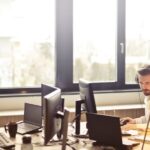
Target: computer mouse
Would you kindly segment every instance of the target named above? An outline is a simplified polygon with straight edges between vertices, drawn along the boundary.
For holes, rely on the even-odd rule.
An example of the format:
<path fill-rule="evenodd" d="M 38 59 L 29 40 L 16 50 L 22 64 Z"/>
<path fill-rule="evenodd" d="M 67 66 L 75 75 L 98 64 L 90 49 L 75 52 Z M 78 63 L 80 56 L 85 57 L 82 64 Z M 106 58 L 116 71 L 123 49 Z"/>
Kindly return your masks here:
<path fill-rule="evenodd" d="M 120 122 L 121 127 L 122 126 L 125 125 L 130 121 L 128 120 L 123 120 L 123 118 Z"/>

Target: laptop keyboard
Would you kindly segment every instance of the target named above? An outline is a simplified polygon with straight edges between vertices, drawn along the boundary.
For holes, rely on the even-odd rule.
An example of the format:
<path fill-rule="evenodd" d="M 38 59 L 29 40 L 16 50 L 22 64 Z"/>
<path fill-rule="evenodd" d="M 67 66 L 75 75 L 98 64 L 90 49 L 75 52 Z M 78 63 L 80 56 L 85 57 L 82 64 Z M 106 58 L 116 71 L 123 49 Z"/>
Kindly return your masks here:
<path fill-rule="evenodd" d="M 19 123 L 18 126 L 17 133 L 23 134 L 27 133 L 32 132 L 40 128 L 39 126 L 34 125 L 27 123 Z"/>
<path fill-rule="evenodd" d="M 32 129 L 37 128 L 37 126 L 30 124 L 24 123 L 20 123 L 22 124 L 18 124 L 18 127 L 24 129 Z"/>
<path fill-rule="evenodd" d="M 15 145 L 9 138 L 5 133 L 1 132 L 0 133 L 0 147 L 3 148 L 10 148 L 15 147 Z"/>

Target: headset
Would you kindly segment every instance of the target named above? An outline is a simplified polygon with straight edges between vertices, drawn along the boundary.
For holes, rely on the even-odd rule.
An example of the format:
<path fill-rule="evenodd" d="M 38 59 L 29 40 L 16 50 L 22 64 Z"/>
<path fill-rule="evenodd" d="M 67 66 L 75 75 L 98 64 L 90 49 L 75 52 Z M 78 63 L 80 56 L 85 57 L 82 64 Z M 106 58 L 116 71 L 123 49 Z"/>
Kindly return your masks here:
<path fill-rule="evenodd" d="M 144 65 L 144 66 L 140 68 L 137 72 L 136 76 L 135 77 L 135 82 L 138 83 L 139 83 L 138 75 L 143 75 L 141 76 L 150 75 L 150 65 Z"/>

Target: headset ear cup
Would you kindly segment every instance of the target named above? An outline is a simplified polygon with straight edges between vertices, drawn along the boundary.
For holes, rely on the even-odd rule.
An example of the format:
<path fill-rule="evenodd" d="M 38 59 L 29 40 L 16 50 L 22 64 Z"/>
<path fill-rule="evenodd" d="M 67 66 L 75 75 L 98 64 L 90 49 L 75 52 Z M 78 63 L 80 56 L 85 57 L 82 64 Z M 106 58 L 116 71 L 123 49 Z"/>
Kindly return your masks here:
<path fill-rule="evenodd" d="M 139 83 L 138 76 L 137 74 L 135 77 L 135 82 L 138 83 Z"/>

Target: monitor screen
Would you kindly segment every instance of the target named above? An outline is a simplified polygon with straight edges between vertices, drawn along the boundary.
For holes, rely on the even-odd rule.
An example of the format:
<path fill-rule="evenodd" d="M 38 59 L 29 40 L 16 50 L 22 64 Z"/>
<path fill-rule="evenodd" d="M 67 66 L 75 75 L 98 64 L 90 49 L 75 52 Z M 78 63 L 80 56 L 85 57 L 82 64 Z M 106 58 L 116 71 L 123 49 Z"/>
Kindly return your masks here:
<path fill-rule="evenodd" d="M 85 108 L 87 112 L 92 113 L 97 113 L 96 107 L 95 100 L 92 87 L 91 83 L 88 82 L 88 81 L 81 79 L 79 81 L 79 90 L 81 99 L 85 101 L 85 107 L 87 108 Z"/>
<path fill-rule="evenodd" d="M 43 105 L 44 101 L 44 96 L 45 96 L 50 93 L 56 90 L 58 88 L 56 87 L 44 84 L 41 84 L 41 101 L 42 111 L 42 115 L 43 117 L 44 109 L 44 103 Z"/>
<path fill-rule="evenodd" d="M 54 91 L 44 97 L 44 117 L 43 115 L 44 123 L 44 128 L 43 126 L 44 132 L 44 145 L 46 145 L 54 136 L 55 135 L 60 132 L 61 132 L 62 122 L 62 117 L 57 113 L 59 112 L 63 112 L 63 99 L 61 97 L 61 91 L 62 90 L 58 89 Z"/>

